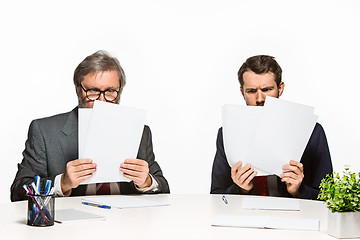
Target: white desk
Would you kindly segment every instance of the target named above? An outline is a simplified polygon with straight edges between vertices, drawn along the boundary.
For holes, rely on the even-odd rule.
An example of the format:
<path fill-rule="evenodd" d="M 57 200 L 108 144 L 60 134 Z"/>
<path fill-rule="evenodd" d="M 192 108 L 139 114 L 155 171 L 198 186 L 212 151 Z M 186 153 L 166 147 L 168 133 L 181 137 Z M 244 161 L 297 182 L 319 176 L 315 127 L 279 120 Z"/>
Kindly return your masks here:
<path fill-rule="evenodd" d="M 241 200 L 246 196 L 226 195 L 228 205 L 221 200 L 222 195 L 188 195 L 168 194 L 164 195 L 142 195 L 145 199 L 166 201 L 171 205 L 169 206 L 128 209 L 121 209 L 113 208 L 109 210 L 88 206 L 81 204 L 81 197 L 63 198 L 57 198 L 55 204 L 56 209 L 74 208 L 106 216 L 106 220 L 66 224 L 55 223 L 53 227 L 32 227 L 26 225 L 27 201 L 0 204 L 1 214 L 0 219 L 1 235 L 8 237 L 4 239 L 46 239 L 52 240 L 57 239 L 83 239 L 87 240 L 94 239 L 101 240 L 105 238 L 110 239 L 185 239 L 214 239 L 218 240 L 239 239 L 309 239 L 336 239 L 326 234 L 327 210 L 322 201 L 301 200 L 300 205 L 301 211 L 241 210 Z M 210 226 L 213 220 L 218 214 L 235 215 L 263 215 L 300 218 L 309 218 L 320 219 L 320 231 L 294 231 L 286 230 L 219 227 Z"/>

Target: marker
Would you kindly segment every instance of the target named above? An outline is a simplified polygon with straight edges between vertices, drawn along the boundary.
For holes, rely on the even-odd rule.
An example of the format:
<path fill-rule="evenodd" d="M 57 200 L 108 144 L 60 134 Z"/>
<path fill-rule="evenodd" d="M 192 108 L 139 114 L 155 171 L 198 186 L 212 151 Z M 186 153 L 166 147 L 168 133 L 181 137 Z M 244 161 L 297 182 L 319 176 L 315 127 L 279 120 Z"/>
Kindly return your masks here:
<path fill-rule="evenodd" d="M 46 186 L 45 184 L 44 194 L 47 195 L 48 195 L 50 190 L 51 184 L 51 180 L 46 180 Z"/>
<path fill-rule="evenodd" d="M 227 203 L 228 205 L 228 202 L 225 196 L 223 194 L 222 199 L 226 205 Z"/>
<path fill-rule="evenodd" d="M 24 183 L 23 187 L 25 190 L 27 194 L 29 194 L 29 190 L 28 190 L 26 185 Z"/>
<path fill-rule="evenodd" d="M 40 176 L 35 176 L 35 182 L 36 184 L 35 185 L 37 189 L 37 192 L 39 195 L 40 191 Z"/>
<path fill-rule="evenodd" d="M 82 202 L 82 204 L 95 207 L 107 209 L 111 209 L 111 206 L 97 204 L 88 202 Z"/>
<path fill-rule="evenodd" d="M 39 195 L 39 193 L 37 188 L 34 182 L 32 182 L 31 185 L 33 188 L 36 194 Z M 32 193 L 31 192 L 31 194 L 32 194 Z"/>
<path fill-rule="evenodd" d="M 51 199 L 51 196 L 47 196 L 44 203 L 44 206 L 46 206 Z M 56 188 L 52 187 L 49 193 L 49 194 L 46 195 L 53 195 L 54 191 L 56 190 L 54 189 Z"/>

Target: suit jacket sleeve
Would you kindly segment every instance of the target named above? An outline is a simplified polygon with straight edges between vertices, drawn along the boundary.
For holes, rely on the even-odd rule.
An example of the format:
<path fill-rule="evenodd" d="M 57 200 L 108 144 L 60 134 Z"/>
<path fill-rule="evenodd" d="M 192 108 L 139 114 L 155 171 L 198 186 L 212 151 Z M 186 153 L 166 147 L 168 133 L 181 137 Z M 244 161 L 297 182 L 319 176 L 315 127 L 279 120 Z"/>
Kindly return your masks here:
<path fill-rule="evenodd" d="M 22 162 L 18 166 L 18 170 L 14 180 L 11 186 L 11 201 L 16 201 L 23 200 L 27 199 L 25 190 L 21 187 L 25 184 L 29 184 L 34 181 L 36 175 L 39 175 L 41 178 L 41 186 L 44 186 L 46 179 L 51 179 L 53 183 L 55 176 L 48 176 L 47 172 L 47 168 L 46 151 L 44 142 L 43 135 L 36 120 L 34 120 L 30 125 L 28 133 L 28 138 L 25 144 L 25 149 L 23 152 L 23 158 Z"/>
<path fill-rule="evenodd" d="M 210 194 L 241 194 L 240 188 L 235 184 L 231 178 L 231 168 L 228 163 L 227 160 L 224 149 L 223 140 L 222 127 L 218 131 L 216 145 L 217 149 L 214 161 L 213 163 L 212 174 L 211 189 Z"/>
<path fill-rule="evenodd" d="M 147 161 L 149 169 L 149 173 L 153 176 L 158 183 L 159 184 L 158 191 L 156 192 L 151 192 L 154 193 L 170 193 L 169 186 L 167 181 L 163 175 L 162 171 L 159 165 L 155 160 L 155 156 L 153 151 L 152 138 L 151 131 L 149 127 L 148 126 L 144 126 L 143 134 L 142 137 L 138 153 L 137 158 L 140 159 Z M 120 191 L 122 191 L 121 189 L 120 187 Z"/>
<path fill-rule="evenodd" d="M 312 199 L 316 200 L 319 193 L 319 187 L 321 180 L 328 174 L 332 174 L 333 170 L 329 149 L 325 133 L 321 125 L 317 123 L 306 147 L 303 155 L 301 161 L 304 167 L 304 178 L 302 183 L 300 187 L 298 197 L 304 199 Z"/>

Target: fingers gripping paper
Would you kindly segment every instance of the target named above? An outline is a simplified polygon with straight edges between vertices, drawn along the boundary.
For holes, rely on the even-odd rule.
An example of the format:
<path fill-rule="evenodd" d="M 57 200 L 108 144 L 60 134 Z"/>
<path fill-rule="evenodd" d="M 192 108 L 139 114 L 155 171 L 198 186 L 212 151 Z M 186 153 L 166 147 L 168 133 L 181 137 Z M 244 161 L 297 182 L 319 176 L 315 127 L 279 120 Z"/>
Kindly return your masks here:
<path fill-rule="evenodd" d="M 140 143 L 146 118 L 147 113 L 143 110 L 99 101 L 95 101 L 93 109 L 79 109 L 79 158 L 91 158 L 97 165 L 97 169 L 91 178 L 82 182 L 81 184 L 88 184 L 93 183 L 131 181 L 125 178 L 119 170 L 121 163 L 128 158 L 136 158 Z"/>
<path fill-rule="evenodd" d="M 239 161 L 243 161 L 243 166 L 248 162 L 258 171 L 258 175 L 281 174 L 283 165 L 288 164 L 290 160 L 300 161 L 302 155 L 316 123 L 318 117 L 312 113 L 315 108 L 271 97 L 267 97 L 264 107 L 257 107 L 230 105 L 223 106 L 223 125 L 224 147 L 229 165 L 232 166 Z"/>

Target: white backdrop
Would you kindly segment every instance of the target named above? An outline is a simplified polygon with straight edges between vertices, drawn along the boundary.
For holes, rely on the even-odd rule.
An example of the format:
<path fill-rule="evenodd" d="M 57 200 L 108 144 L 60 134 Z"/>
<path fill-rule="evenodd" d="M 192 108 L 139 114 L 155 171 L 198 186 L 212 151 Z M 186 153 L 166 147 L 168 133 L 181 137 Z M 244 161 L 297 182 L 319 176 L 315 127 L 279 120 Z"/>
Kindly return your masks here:
<path fill-rule="evenodd" d="M 360 1 L 280 1 L 242 1 L 236 0 L 208 1 L 168 1 L 164 0 L 110 1 L 33 1 L 0 1 L 1 92 L 0 149 L 2 166 L 0 176 L 1 187 L 0 202 L 10 202 L 10 186 L 17 170 L 17 165 L 21 160 L 29 124 L 34 119 L 69 111 L 77 104 L 72 78 L 74 69 L 86 56 L 100 49 L 106 50 L 119 59 L 127 76 L 127 84 L 122 95 L 121 104 L 148 109 L 147 124 L 151 127 L 156 158 L 169 182 L 172 193 L 208 193 L 210 188 L 212 163 L 216 149 L 215 144 L 217 131 L 221 124 L 221 106 L 225 103 L 244 104 L 237 80 L 237 71 L 247 57 L 257 54 L 266 54 L 275 56 L 282 68 L 285 91 L 282 98 L 314 106 L 327 135 L 335 170 L 341 171 L 344 164 L 351 164 L 354 171 L 360 171 L 359 155 L 357 151 L 360 146 L 359 112 L 357 103 L 360 86 L 359 75 L 360 38 L 359 33 Z"/>

